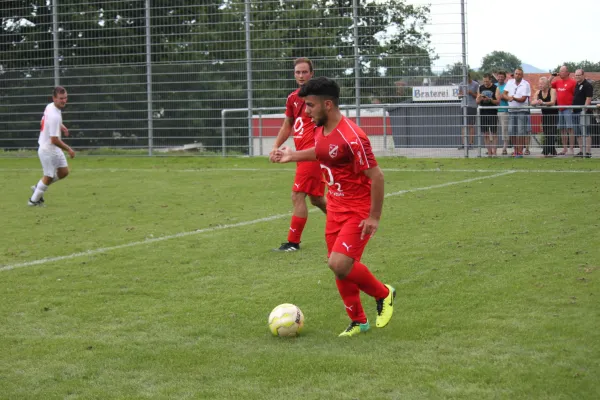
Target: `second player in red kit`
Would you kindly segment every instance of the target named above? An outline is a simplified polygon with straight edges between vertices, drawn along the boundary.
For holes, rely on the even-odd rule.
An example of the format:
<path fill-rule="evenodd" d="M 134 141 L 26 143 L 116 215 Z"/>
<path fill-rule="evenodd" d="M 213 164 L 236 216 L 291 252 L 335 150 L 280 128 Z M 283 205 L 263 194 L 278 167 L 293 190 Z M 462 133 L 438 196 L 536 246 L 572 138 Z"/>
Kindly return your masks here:
<path fill-rule="evenodd" d="M 287 242 L 282 243 L 280 247 L 274 250 L 283 251 L 297 251 L 300 247 L 301 238 L 308 216 L 308 210 L 305 197 L 309 197 L 311 204 L 326 212 L 326 202 L 324 196 L 324 184 L 320 167 L 318 161 L 308 162 L 298 163 L 292 189 L 293 214 L 290 223 Z M 297 84 L 301 87 L 289 95 L 286 102 L 285 120 L 275 140 L 270 156 L 272 162 L 273 156 L 284 142 L 292 135 L 296 150 L 303 150 L 314 147 L 314 124 L 312 120 L 305 112 L 305 100 L 298 96 L 300 89 L 314 74 L 312 62 L 306 58 L 297 58 L 294 63 L 294 74 Z"/>

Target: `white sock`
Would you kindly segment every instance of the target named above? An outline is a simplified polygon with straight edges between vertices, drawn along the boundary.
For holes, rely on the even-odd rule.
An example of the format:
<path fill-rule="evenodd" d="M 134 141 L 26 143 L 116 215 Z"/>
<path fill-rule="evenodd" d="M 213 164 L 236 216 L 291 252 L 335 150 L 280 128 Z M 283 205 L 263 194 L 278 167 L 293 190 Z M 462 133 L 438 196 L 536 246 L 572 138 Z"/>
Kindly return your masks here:
<path fill-rule="evenodd" d="M 35 202 L 39 201 L 48 188 L 48 186 L 46 185 L 40 180 L 37 185 L 33 195 L 31 198 L 31 202 Z"/>

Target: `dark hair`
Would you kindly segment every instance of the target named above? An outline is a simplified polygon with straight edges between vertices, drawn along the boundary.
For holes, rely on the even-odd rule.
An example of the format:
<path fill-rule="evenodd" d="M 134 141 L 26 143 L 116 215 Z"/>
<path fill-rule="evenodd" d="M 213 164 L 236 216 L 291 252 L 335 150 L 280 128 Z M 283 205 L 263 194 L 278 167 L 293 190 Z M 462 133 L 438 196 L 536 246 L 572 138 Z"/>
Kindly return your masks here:
<path fill-rule="evenodd" d="M 65 88 L 61 86 L 58 86 L 53 89 L 53 97 L 57 97 L 59 94 L 61 95 L 66 93 L 66 89 Z"/>
<path fill-rule="evenodd" d="M 487 73 L 483 75 L 483 78 L 487 78 L 491 80 L 492 80 L 495 78 L 491 75 L 493 74 Z"/>
<path fill-rule="evenodd" d="M 312 95 L 324 98 L 333 101 L 334 105 L 337 107 L 339 104 L 340 87 L 335 81 L 329 78 L 325 77 L 317 77 L 309 80 L 300 90 L 298 94 L 300 97 L 304 97 Z"/>
<path fill-rule="evenodd" d="M 522 68 L 520 67 L 516 67 L 514 71 L 516 72 L 517 71 L 521 71 L 522 74 L 524 72 Z"/>
<path fill-rule="evenodd" d="M 301 58 L 297 58 L 294 62 L 294 67 L 298 65 L 298 64 L 305 63 L 309 65 L 309 71 L 312 72 L 313 72 L 313 65 L 311 60 L 307 58 L 303 57 L 299 57 Z"/>
<path fill-rule="evenodd" d="M 504 70 L 500 70 L 502 71 L 498 71 L 497 74 L 498 75 L 503 75 L 505 78 L 507 74 Z"/>

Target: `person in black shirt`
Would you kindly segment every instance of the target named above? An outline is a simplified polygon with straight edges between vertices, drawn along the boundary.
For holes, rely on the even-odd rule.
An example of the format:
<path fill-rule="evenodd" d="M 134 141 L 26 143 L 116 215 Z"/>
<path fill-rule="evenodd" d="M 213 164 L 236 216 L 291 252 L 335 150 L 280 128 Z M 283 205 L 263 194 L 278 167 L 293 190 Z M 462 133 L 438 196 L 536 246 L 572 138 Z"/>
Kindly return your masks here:
<path fill-rule="evenodd" d="M 542 106 L 542 124 L 544 136 L 543 142 L 542 153 L 544 157 L 552 157 L 557 155 L 555 144 L 557 135 L 558 109 L 549 107 L 556 105 L 556 90 L 551 87 L 549 80 L 545 77 L 540 77 L 538 85 L 539 89 L 534 97 L 534 99 L 530 104 L 534 106 Z"/>
<path fill-rule="evenodd" d="M 583 129 L 587 128 L 587 115 L 588 110 L 577 109 L 573 109 L 574 132 L 581 151 L 575 157 L 584 157 L 591 158 L 591 135 L 588 133 L 585 139 L 585 143 L 583 143 Z M 583 70 L 578 68 L 575 72 L 575 79 L 577 83 L 574 94 L 573 101 L 573 105 L 591 105 L 591 101 L 593 96 L 593 86 L 585 79 Z"/>
<path fill-rule="evenodd" d="M 490 74 L 485 74 L 483 78 L 483 84 L 479 86 L 477 95 L 476 102 L 481 108 L 480 112 L 481 118 L 481 130 L 484 136 L 485 143 L 489 157 L 497 156 L 497 143 L 498 145 L 497 128 L 498 121 L 497 116 L 497 109 L 488 109 L 483 107 L 497 106 L 501 100 L 496 98 L 497 86 L 492 83 L 493 76 Z"/>

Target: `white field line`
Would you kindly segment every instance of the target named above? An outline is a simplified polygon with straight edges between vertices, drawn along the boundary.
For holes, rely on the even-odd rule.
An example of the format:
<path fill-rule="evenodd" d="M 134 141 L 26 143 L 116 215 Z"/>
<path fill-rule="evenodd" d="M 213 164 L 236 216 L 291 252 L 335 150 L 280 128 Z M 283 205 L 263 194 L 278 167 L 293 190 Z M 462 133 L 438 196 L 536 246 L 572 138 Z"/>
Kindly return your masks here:
<path fill-rule="evenodd" d="M 94 249 L 63 256 L 51 257 L 20 263 L 10 265 L 0 266 L 0 272 L 19 268 L 32 266 L 97 254 L 103 253 L 115 250 L 142 245 L 199 234 L 240 227 L 274 220 L 291 216 L 287 213 L 233 224 L 222 225 L 164 236 L 108 247 Z M 494 178 L 514 173 L 514 171 L 506 171 L 498 174 L 473 178 L 424 187 L 404 190 L 386 194 L 385 197 L 391 197 L 413 192 L 429 190 L 487 179 Z M 317 210 L 312 208 L 311 212 Z"/>
<path fill-rule="evenodd" d="M 215 172 L 290 172 L 296 170 L 293 168 L 213 168 L 181 169 L 157 168 L 140 168 L 136 169 L 132 168 L 73 168 L 73 172 L 109 172 L 113 173 L 122 172 L 160 172 L 175 173 L 179 172 L 184 173 Z M 596 170 L 542 170 L 520 169 L 440 169 L 436 168 L 432 169 L 413 169 L 391 168 L 381 168 L 385 172 L 407 172 L 411 173 L 420 172 L 481 173 L 515 172 L 522 173 L 600 173 L 600 169 Z M 0 172 L 40 172 L 41 168 L 0 168 Z"/>
<path fill-rule="evenodd" d="M 0 272 L 10 270 L 17 268 L 26 267 L 85 256 L 92 255 L 125 248 L 153 243 L 193 235 L 221 230 L 230 228 L 234 228 L 274 220 L 285 217 L 289 217 L 290 213 L 282 214 L 254 220 L 242 222 L 234 224 L 223 225 L 191 231 L 178 233 L 171 235 L 137 241 L 115 246 L 94 249 L 63 256 L 50 257 L 23 263 L 8 265 L 0 267 Z"/>
<path fill-rule="evenodd" d="M 403 190 L 391 193 L 386 194 L 385 197 L 388 197 L 400 195 L 413 192 L 428 190 L 450 186 L 458 184 L 467 183 L 487 179 L 498 177 L 515 173 L 515 171 L 507 171 L 499 173 L 492 175 L 479 177 L 453 182 L 449 182 L 441 184 L 418 188 Z"/>

